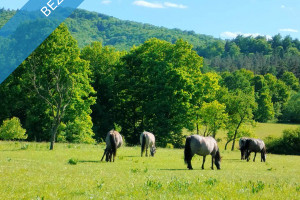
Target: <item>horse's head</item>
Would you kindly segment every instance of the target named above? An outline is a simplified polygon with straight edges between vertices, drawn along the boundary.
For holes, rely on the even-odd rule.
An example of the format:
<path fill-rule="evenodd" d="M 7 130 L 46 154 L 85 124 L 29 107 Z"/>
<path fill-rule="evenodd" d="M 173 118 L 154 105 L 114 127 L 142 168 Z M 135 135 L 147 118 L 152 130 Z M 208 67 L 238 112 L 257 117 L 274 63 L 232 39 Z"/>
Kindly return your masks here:
<path fill-rule="evenodd" d="M 215 162 L 215 164 L 217 168 L 217 169 L 221 169 L 220 166 L 221 162 L 221 158 L 219 150 L 216 152 L 215 160 L 214 158 Z"/>
<path fill-rule="evenodd" d="M 156 147 L 151 147 L 150 150 L 151 156 L 155 157 L 154 156 L 154 155 L 156 152 Z"/>

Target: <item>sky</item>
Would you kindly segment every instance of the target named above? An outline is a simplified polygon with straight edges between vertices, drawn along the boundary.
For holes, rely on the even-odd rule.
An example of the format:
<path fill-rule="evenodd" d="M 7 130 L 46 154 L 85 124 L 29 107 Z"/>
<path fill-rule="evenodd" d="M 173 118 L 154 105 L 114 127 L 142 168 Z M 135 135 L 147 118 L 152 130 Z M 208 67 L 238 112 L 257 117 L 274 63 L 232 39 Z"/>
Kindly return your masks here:
<path fill-rule="evenodd" d="M 289 35 L 300 40 L 300 0 L 144 0 L 86 0 L 81 4 L 80 8 L 105 14 L 121 19 L 152 24 L 157 26 L 161 26 L 169 28 L 178 28 L 184 30 L 192 30 L 197 33 L 211 35 L 217 38 L 230 39 L 235 37 L 240 34 L 247 36 L 252 35 L 252 36 L 263 35 L 269 38 L 278 33 L 284 36 Z M 0 7 L 15 9 L 22 7 L 28 0 L 0 0 Z"/>

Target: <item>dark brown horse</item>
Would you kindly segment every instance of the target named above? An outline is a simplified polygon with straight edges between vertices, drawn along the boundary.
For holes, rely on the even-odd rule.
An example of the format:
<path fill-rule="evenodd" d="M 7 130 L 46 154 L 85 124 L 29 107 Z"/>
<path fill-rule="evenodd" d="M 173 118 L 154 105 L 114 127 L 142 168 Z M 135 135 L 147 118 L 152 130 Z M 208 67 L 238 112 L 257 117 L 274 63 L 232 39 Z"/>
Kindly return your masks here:
<path fill-rule="evenodd" d="M 248 162 L 250 160 L 250 156 L 251 152 L 253 152 L 255 153 L 254 157 L 253 162 L 255 162 L 256 154 L 258 152 L 262 153 L 261 154 L 261 162 L 265 162 L 266 160 L 266 148 L 265 143 L 261 140 L 259 139 L 249 138 L 246 140 L 245 147 L 245 158 Z"/>
<path fill-rule="evenodd" d="M 120 148 L 123 142 L 122 135 L 121 137 L 120 133 L 114 130 L 110 130 L 112 131 L 109 131 L 106 137 L 106 148 L 104 152 L 103 156 L 101 160 L 101 162 L 106 154 L 106 162 L 110 161 L 111 163 L 113 156 L 113 163 L 116 157 L 117 149 Z"/>

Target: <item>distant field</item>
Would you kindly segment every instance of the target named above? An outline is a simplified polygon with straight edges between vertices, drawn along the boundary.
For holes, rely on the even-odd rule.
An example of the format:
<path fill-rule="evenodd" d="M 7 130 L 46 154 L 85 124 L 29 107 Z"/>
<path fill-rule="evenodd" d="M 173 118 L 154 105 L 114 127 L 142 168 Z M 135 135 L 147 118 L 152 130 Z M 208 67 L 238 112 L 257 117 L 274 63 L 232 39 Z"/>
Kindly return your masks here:
<path fill-rule="evenodd" d="M 201 170 L 202 157 L 195 156 L 192 162 L 194 170 L 189 172 L 183 162 L 183 149 L 168 149 L 158 148 L 156 156 L 152 158 L 140 158 L 140 147 L 122 147 L 118 152 L 118 156 L 115 163 L 100 162 L 104 145 L 94 145 L 56 144 L 54 151 L 49 151 L 47 143 L 0 142 L 0 199 L 104 199 L 234 199 L 299 199 L 300 191 L 300 156 L 267 155 L 267 163 L 261 163 L 259 154 L 256 163 L 241 161 L 239 151 L 221 151 L 222 162 L 220 171 L 210 169 L 211 157 L 207 157 L 205 170 Z M 77 165 L 67 164 L 70 158 L 78 159 Z"/>
<path fill-rule="evenodd" d="M 284 129 L 295 129 L 300 126 L 300 124 L 288 124 L 270 123 L 258 123 L 254 130 L 255 130 L 255 134 L 259 137 L 264 138 L 268 136 L 279 137 L 281 136 Z"/>

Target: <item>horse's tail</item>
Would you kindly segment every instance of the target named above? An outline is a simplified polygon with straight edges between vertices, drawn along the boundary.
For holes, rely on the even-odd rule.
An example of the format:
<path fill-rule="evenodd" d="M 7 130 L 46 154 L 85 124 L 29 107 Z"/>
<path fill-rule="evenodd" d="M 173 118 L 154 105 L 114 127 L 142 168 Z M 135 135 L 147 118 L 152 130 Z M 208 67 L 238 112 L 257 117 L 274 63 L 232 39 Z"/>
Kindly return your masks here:
<path fill-rule="evenodd" d="M 185 147 L 184 152 L 184 162 L 187 163 L 192 157 L 191 142 L 191 138 L 189 135 L 186 139 Z"/>
<path fill-rule="evenodd" d="M 115 139 L 114 134 L 110 134 L 110 136 L 111 150 L 113 155 L 116 156 L 117 149 L 117 145 Z"/>
<path fill-rule="evenodd" d="M 146 134 L 143 134 L 142 137 L 141 151 L 142 154 L 145 150 L 146 142 Z"/>

